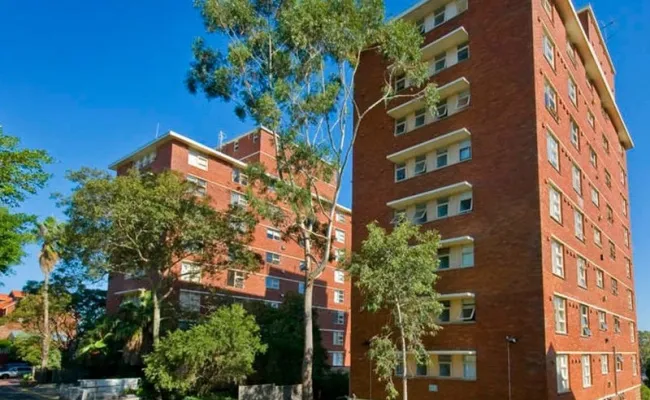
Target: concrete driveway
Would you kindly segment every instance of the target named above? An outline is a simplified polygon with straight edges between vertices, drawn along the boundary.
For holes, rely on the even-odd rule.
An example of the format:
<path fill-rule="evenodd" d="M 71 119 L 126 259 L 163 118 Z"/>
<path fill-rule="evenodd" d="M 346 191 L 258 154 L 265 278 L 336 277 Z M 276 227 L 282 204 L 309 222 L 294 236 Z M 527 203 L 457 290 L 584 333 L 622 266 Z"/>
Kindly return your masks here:
<path fill-rule="evenodd" d="M 45 385 L 33 388 L 21 388 L 18 383 L 18 380 L 0 380 L 0 399 L 5 400 L 55 400 L 59 398 L 56 388 L 52 385 Z"/>

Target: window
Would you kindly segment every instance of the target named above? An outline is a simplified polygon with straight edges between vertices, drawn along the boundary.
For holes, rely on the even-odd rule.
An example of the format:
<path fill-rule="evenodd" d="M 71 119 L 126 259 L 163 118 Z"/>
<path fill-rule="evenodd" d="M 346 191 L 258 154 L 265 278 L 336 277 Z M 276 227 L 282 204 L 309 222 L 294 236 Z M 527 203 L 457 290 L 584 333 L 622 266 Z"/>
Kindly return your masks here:
<path fill-rule="evenodd" d="M 395 135 L 400 135 L 405 133 L 406 131 L 406 118 L 400 118 L 395 121 Z"/>
<path fill-rule="evenodd" d="M 192 292 L 184 290 L 181 290 L 179 296 L 179 304 L 182 311 L 191 312 L 200 312 L 201 302 L 201 294 L 196 292 Z"/>
<path fill-rule="evenodd" d="M 450 267 L 450 252 L 449 248 L 440 248 L 438 251 L 438 259 L 439 263 L 438 265 L 438 269 L 442 269 L 442 270 L 451 268 Z"/>
<path fill-rule="evenodd" d="M 248 203 L 246 198 L 245 195 L 237 192 L 231 192 L 231 205 L 236 206 L 242 207 L 246 207 Z"/>
<path fill-rule="evenodd" d="M 155 151 L 153 151 L 139 158 L 139 159 L 135 161 L 134 166 L 137 169 L 145 168 L 151 164 L 155 161 L 157 155 Z"/>
<path fill-rule="evenodd" d="M 233 146 L 233 151 L 237 152 L 239 149 L 239 140 L 235 140 L 237 141 L 234 141 Z"/>
<path fill-rule="evenodd" d="M 607 375 L 609 372 L 609 364 L 608 359 L 609 359 L 607 354 L 603 354 L 600 356 L 601 366 L 601 372 L 603 375 Z"/>
<path fill-rule="evenodd" d="M 563 246 L 558 242 L 552 239 L 551 245 L 552 255 L 553 273 L 558 276 L 564 277 L 564 267 L 563 250 Z"/>
<path fill-rule="evenodd" d="M 581 331 L 581 335 L 587 337 L 591 336 L 591 331 L 589 327 L 589 310 L 588 306 L 580 304 L 582 305 L 579 306 L 580 310 L 580 317 Z"/>
<path fill-rule="evenodd" d="M 464 355 L 463 358 L 463 375 L 464 379 L 475 380 L 477 376 L 476 371 L 476 355 Z"/>
<path fill-rule="evenodd" d="M 208 158 L 201 154 L 193 150 L 190 150 L 188 154 L 188 164 L 203 170 L 208 170 Z"/>
<path fill-rule="evenodd" d="M 630 235 L 629 230 L 625 227 L 623 227 L 624 233 L 624 242 L 625 246 L 629 248 L 630 246 Z"/>
<path fill-rule="evenodd" d="M 339 262 L 345 259 L 345 250 L 343 249 L 335 249 L 334 251 L 334 255 L 335 261 Z"/>
<path fill-rule="evenodd" d="M 303 282 L 299 282 L 298 285 L 298 293 L 300 294 L 304 294 L 305 290 L 305 283 Z"/>
<path fill-rule="evenodd" d="M 574 233 L 577 238 L 581 240 L 584 240 L 584 218 L 583 214 L 576 209 L 575 211 L 574 209 Z"/>
<path fill-rule="evenodd" d="M 555 68 L 555 46 L 548 34 L 545 33 L 543 37 L 543 45 L 544 55 L 547 60 L 552 67 Z"/>
<path fill-rule="evenodd" d="M 440 168 L 444 167 L 448 165 L 448 149 L 438 149 L 436 152 L 436 168 Z"/>
<path fill-rule="evenodd" d="M 334 331 L 333 334 L 333 345 L 340 346 L 342 346 L 344 343 L 344 332 L 340 331 Z"/>
<path fill-rule="evenodd" d="M 334 273 L 334 279 L 336 283 L 344 283 L 345 281 L 345 275 L 344 271 L 339 270 L 335 270 Z"/>
<path fill-rule="evenodd" d="M 542 0 L 542 5 L 544 9 L 551 19 L 552 21 L 553 15 L 553 6 L 551 2 L 551 0 Z"/>
<path fill-rule="evenodd" d="M 589 152 L 590 164 L 595 168 L 597 168 L 598 164 L 598 158 L 596 153 L 594 149 L 590 146 L 589 147 Z"/>
<path fill-rule="evenodd" d="M 616 247 L 613 241 L 610 240 L 609 243 L 609 247 L 610 259 L 611 257 L 614 261 L 616 258 Z"/>
<path fill-rule="evenodd" d="M 458 62 L 461 62 L 466 60 L 469 59 L 470 55 L 469 48 L 469 44 L 467 43 L 463 43 L 457 47 L 457 58 Z"/>
<path fill-rule="evenodd" d="M 588 121 L 589 125 L 593 128 L 595 128 L 595 118 L 592 112 L 590 111 L 588 111 Z"/>
<path fill-rule="evenodd" d="M 576 50 L 575 46 L 568 37 L 567 40 L 567 53 L 570 59 L 575 66 L 576 60 Z"/>
<path fill-rule="evenodd" d="M 460 316 L 460 321 L 475 321 L 476 308 L 474 299 L 462 299 L 462 308 Z"/>
<path fill-rule="evenodd" d="M 181 274 L 180 279 L 184 281 L 197 283 L 201 281 L 201 266 L 195 263 L 183 261 L 181 264 Z"/>
<path fill-rule="evenodd" d="M 596 271 L 596 286 L 602 289 L 604 288 L 604 273 L 602 270 L 598 269 Z"/>
<path fill-rule="evenodd" d="M 400 163 L 395 165 L 395 179 L 397 182 L 402 181 L 406 179 L 406 164 L 404 163 Z"/>
<path fill-rule="evenodd" d="M 420 127 L 424 125 L 426 121 L 426 109 L 423 108 L 418 110 L 415 113 L 415 128 Z"/>
<path fill-rule="evenodd" d="M 550 214 L 552 218 L 561 223 L 562 222 L 561 203 L 561 194 L 553 187 L 549 187 L 549 196 Z"/>
<path fill-rule="evenodd" d="M 570 121 L 570 140 L 572 144 L 576 149 L 580 149 L 579 140 L 579 128 L 576 122 L 572 119 Z"/>
<path fill-rule="evenodd" d="M 265 259 L 267 263 L 272 264 L 280 264 L 280 255 L 276 253 L 268 252 L 266 252 Z"/>
<path fill-rule="evenodd" d="M 559 144 L 557 140 L 554 136 L 547 132 L 547 157 L 549 162 L 558 170 L 560 169 L 559 160 Z"/>
<path fill-rule="evenodd" d="M 593 186 L 591 186 L 591 200 L 593 204 L 597 207 L 599 207 L 600 204 L 599 199 L 599 193 L 597 189 Z"/>
<path fill-rule="evenodd" d="M 416 368 L 416 376 L 427 376 L 428 374 L 428 367 L 426 363 L 417 363 Z"/>
<path fill-rule="evenodd" d="M 628 210 L 629 206 L 628 205 L 628 201 L 624 198 L 622 198 L 622 211 L 624 216 L 628 216 Z"/>
<path fill-rule="evenodd" d="M 448 115 L 448 106 L 447 101 L 446 99 L 442 99 L 436 106 L 436 115 L 438 120 L 446 118 Z"/>
<path fill-rule="evenodd" d="M 456 9 L 458 14 L 459 14 L 467 10 L 468 8 L 468 0 L 456 0 Z"/>
<path fill-rule="evenodd" d="M 618 296 L 618 282 L 615 278 L 611 278 L 611 290 L 613 295 Z"/>
<path fill-rule="evenodd" d="M 591 387 L 592 383 L 591 368 L 591 360 L 589 355 L 583 355 L 582 358 L 582 373 L 583 387 L 588 388 L 586 387 Z"/>
<path fill-rule="evenodd" d="M 404 210 L 395 210 L 394 213 L 393 219 L 391 220 L 391 224 L 394 225 L 398 225 L 402 223 L 406 218 L 406 211 Z"/>
<path fill-rule="evenodd" d="M 458 95 L 457 106 L 458 109 L 462 109 L 468 106 L 469 106 L 471 97 L 469 91 L 463 91 Z"/>
<path fill-rule="evenodd" d="M 466 267 L 470 267 L 474 265 L 474 250 L 473 246 L 463 246 L 461 250 L 461 267 L 465 268 Z"/>
<path fill-rule="evenodd" d="M 469 141 L 465 141 L 460 144 L 459 155 L 459 160 L 461 161 L 465 161 L 471 158 L 472 154 L 471 149 L 471 142 Z"/>
<path fill-rule="evenodd" d="M 618 316 L 614 316 L 614 331 L 616 334 L 620 334 L 621 332 L 620 322 L 620 318 Z"/>
<path fill-rule="evenodd" d="M 232 172 L 232 178 L 233 182 L 238 183 L 244 186 L 248 185 L 248 177 L 244 174 L 239 169 L 235 168 Z"/>
<path fill-rule="evenodd" d="M 253 134 L 252 139 L 253 143 L 257 143 L 259 140 L 260 135 L 258 133 L 254 133 L 256 134 Z"/>
<path fill-rule="evenodd" d="M 425 19 L 423 18 L 417 21 L 416 20 L 416 25 L 421 35 L 423 35 L 427 32 L 426 31 Z"/>
<path fill-rule="evenodd" d="M 634 302 L 633 293 L 632 291 L 628 289 L 627 292 L 627 296 L 628 308 L 629 310 L 633 310 L 634 308 Z"/>
<path fill-rule="evenodd" d="M 449 206 L 449 198 L 439 198 L 437 201 L 437 218 L 444 218 L 448 216 Z"/>
<path fill-rule="evenodd" d="M 427 164 L 426 155 L 416 156 L 415 163 L 414 174 L 417 176 L 423 174 L 427 172 Z"/>
<path fill-rule="evenodd" d="M 596 228 L 594 228 L 594 242 L 598 247 L 602 247 L 602 235 L 600 230 Z"/>
<path fill-rule="evenodd" d="M 577 260 L 577 268 L 578 284 L 580 287 L 587 288 L 588 283 L 587 276 L 587 270 L 586 261 L 583 257 L 578 257 Z"/>
<path fill-rule="evenodd" d="M 398 92 L 404 90 L 406 87 L 406 77 L 405 75 L 401 75 L 397 77 L 396 76 L 394 87 L 396 92 Z"/>
<path fill-rule="evenodd" d="M 625 262 L 626 276 L 628 278 L 632 278 L 632 269 L 631 262 L 629 259 L 625 258 Z"/>
<path fill-rule="evenodd" d="M 346 236 L 345 231 L 338 229 L 336 229 L 335 232 L 335 237 L 337 242 L 341 243 L 345 243 L 346 239 Z"/>
<path fill-rule="evenodd" d="M 556 355 L 556 367 L 557 383 L 558 393 L 564 393 L 568 392 L 570 388 L 569 383 L 569 372 L 568 355 Z"/>
<path fill-rule="evenodd" d="M 565 334 L 567 333 L 566 312 L 566 299 L 556 296 L 554 298 L 555 324 L 555 333 Z"/>
<path fill-rule="evenodd" d="M 427 210 L 427 205 L 428 204 L 425 203 L 416 205 L 415 213 L 413 219 L 414 224 L 423 224 L 427 222 L 428 221 Z"/>
<path fill-rule="evenodd" d="M 188 175 L 186 179 L 189 182 L 193 184 L 193 192 L 198 195 L 203 196 L 207 194 L 207 181 L 204 180 L 194 176 Z"/>
<path fill-rule="evenodd" d="M 609 154 L 610 150 L 610 148 L 609 141 L 605 135 L 604 133 L 602 136 L 603 145 L 603 149 L 604 149 L 606 154 Z"/>
<path fill-rule="evenodd" d="M 330 352 L 330 353 L 332 357 L 332 366 L 335 367 L 342 367 L 344 364 L 344 353 L 342 352 Z"/>
<path fill-rule="evenodd" d="M 582 176 L 581 171 L 574 163 L 572 166 L 572 180 L 573 188 L 581 197 L 582 195 Z"/>
<path fill-rule="evenodd" d="M 622 371 L 623 367 L 623 356 L 619 354 L 617 354 L 615 355 L 616 359 L 616 372 L 618 372 Z"/>
<path fill-rule="evenodd" d="M 434 11 L 434 27 L 436 27 L 440 25 L 446 21 L 445 14 L 446 8 L 447 7 L 443 6 Z"/>
<path fill-rule="evenodd" d="M 446 68 L 446 53 L 441 53 L 437 55 L 436 55 L 434 59 L 434 73 L 438 73 Z"/>
<path fill-rule="evenodd" d="M 438 358 L 439 372 L 439 376 L 442 377 L 449 377 L 451 376 L 452 364 L 452 356 L 450 355 L 439 355 Z"/>
<path fill-rule="evenodd" d="M 568 91 L 569 97 L 572 103 L 577 106 L 577 101 L 578 93 L 577 86 L 575 82 L 572 78 L 569 78 L 568 83 Z"/>
<path fill-rule="evenodd" d="M 265 279 L 265 286 L 267 289 L 278 290 L 280 289 L 280 279 L 268 276 Z"/>
<path fill-rule="evenodd" d="M 459 213 L 462 214 L 468 213 L 472 211 L 472 194 L 470 193 L 466 193 L 461 196 L 459 206 Z"/>
<path fill-rule="evenodd" d="M 450 322 L 450 313 L 451 305 L 450 301 L 440 301 L 440 302 L 442 309 L 440 314 L 439 317 L 440 322 Z"/>
<path fill-rule="evenodd" d="M 245 276 L 244 272 L 232 270 L 228 270 L 227 277 L 227 284 L 228 286 L 241 289 L 244 288 Z"/>
<path fill-rule="evenodd" d="M 340 223 L 344 223 L 346 222 L 346 218 L 344 214 L 339 212 L 336 212 L 336 221 Z"/>
<path fill-rule="evenodd" d="M 336 311 L 334 315 L 334 324 L 337 325 L 344 325 L 345 323 L 345 312 L 343 311 Z"/>
<path fill-rule="evenodd" d="M 335 290 L 334 293 L 334 302 L 337 304 L 342 304 L 344 301 L 344 291 L 342 290 Z"/>
<path fill-rule="evenodd" d="M 622 168 L 620 171 L 620 181 L 622 186 L 624 186 L 626 185 L 627 177 L 625 172 Z"/>
<path fill-rule="evenodd" d="M 607 187 L 611 189 L 612 184 L 612 180 L 611 175 L 607 169 L 606 168 L 604 172 L 605 176 L 605 183 Z"/>
<path fill-rule="evenodd" d="M 275 229 L 269 228 L 267 228 L 266 233 L 266 237 L 269 239 L 278 241 L 281 240 L 281 235 L 280 231 Z"/>
<path fill-rule="evenodd" d="M 630 341 L 631 343 L 635 343 L 636 339 L 636 335 L 635 324 L 632 322 L 629 323 L 630 333 Z M 619 333 L 620 331 L 620 326 L 619 328 Z"/>
<path fill-rule="evenodd" d="M 631 358 L 631 363 L 633 372 L 633 376 L 637 376 L 638 372 L 638 367 L 637 360 L 635 355 L 632 355 Z"/>
<path fill-rule="evenodd" d="M 599 329 L 603 331 L 606 331 L 607 329 L 606 314 L 604 311 L 599 310 L 598 312 L 599 324 Z"/>
<path fill-rule="evenodd" d="M 613 223 L 614 222 L 613 211 L 610 205 L 608 203 L 606 206 L 606 216 L 607 220 L 609 223 Z"/>

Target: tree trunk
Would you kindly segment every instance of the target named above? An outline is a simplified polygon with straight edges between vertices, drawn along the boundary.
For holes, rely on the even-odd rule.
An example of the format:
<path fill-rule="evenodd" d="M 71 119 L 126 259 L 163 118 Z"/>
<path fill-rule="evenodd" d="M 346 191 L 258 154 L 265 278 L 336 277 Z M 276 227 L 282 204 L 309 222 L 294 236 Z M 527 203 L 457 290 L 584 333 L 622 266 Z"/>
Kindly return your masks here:
<path fill-rule="evenodd" d="M 403 323 L 403 318 L 400 306 L 398 302 L 396 305 L 398 316 L 398 321 L 400 330 L 401 350 L 402 363 L 403 367 L 402 376 L 402 380 L 403 400 L 408 400 L 408 373 L 407 362 L 406 343 L 404 330 Z"/>
<path fill-rule="evenodd" d="M 48 366 L 48 362 L 50 341 L 49 309 L 49 274 L 46 274 L 44 278 L 44 282 L 42 294 L 43 298 L 43 329 L 42 346 L 41 365 L 41 369 L 45 372 Z"/>
<path fill-rule="evenodd" d="M 313 309 L 312 305 L 313 301 L 313 291 L 314 283 L 313 279 L 306 278 L 304 298 L 304 327 L 305 331 L 304 354 L 302 369 L 302 396 L 303 400 L 313 400 L 313 356 L 314 352 L 313 335 Z"/>
<path fill-rule="evenodd" d="M 152 290 L 153 315 L 152 327 L 153 345 L 155 346 L 159 343 L 160 327 L 161 318 L 160 309 L 160 301 L 156 290 Z"/>

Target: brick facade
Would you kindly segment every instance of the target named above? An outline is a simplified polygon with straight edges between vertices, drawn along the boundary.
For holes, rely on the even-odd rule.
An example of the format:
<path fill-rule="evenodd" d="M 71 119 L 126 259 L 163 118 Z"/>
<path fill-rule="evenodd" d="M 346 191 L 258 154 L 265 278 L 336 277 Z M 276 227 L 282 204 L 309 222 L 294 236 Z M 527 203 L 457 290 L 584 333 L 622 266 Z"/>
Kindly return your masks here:
<path fill-rule="evenodd" d="M 245 163 L 262 162 L 272 174 L 274 162 L 274 135 L 265 129 L 256 129 L 225 145 L 218 151 L 208 148 L 175 133 L 168 134 L 116 163 L 113 167 L 120 175 L 133 166 L 134 161 L 155 151 L 155 157 L 148 167 L 155 171 L 170 169 L 206 182 L 206 193 L 211 199 L 212 205 L 220 210 L 228 207 L 233 193 L 245 194 L 246 186 L 234 181 L 234 172 L 245 168 Z M 206 286 L 219 288 L 216 295 L 241 300 L 263 301 L 272 305 L 281 304 L 286 293 L 299 291 L 305 275 L 300 269 L 303 251 L 297 243 L 268 237 L 267 230 L 275 228 L 267 221 L 261 220 L 255 229 L 251 249 L 259 253 L 264 261 L 267 252 L 279 255 L 278 263 L 264 263 L 258 271 L 247 275 L 242 287 L 229 285 L 227 271 L 215 276 L 202 277 L 200 283 L 175 282 L 179 293 L 184 290 L 201 296 L 202 302 L 206 302 L 209 294 Z M 345 366 L 349 366 L 350 306 L 350 280 L 344 277 L 343 282 L 336 278 L 337 270 L 334 260 L 317 281 L 314 290 L 314 304 L 318 314 L 318 322 L 322 332 L 323 345 L 330 353 L 330 364 L 335 353 L 342 353 Z M 120 275 L 112 275 L 109 281 L 108 294 L 108 311 L 115 311 L 122 300 L 122 295 L 133 293 L 143 286 L 141 281 Z M 344 244 L 333 240 L 333 247 L 349 251 L 351 244 L 351 216 L 349 210 L 339 207 L 342 221 L 335 221 L 335 229 L 345 232 Z M 188 161 L 191 151 L 197 152 L 208 159 L 207 169 L 190 165 Z M 278 280 L 278 288 L 266 287 L 267 276 Z M 324 183 L 321 192 L 324 196 L 333 193 L 333 186 Z M 343 345 L 335 344 L 334 335 L 343 335 Z M 343 292 L 343 302 L 335 301 L 335 291 Z"/>
<path fill-rule="evenodd" d="M 467 10 L 457 13 L 464 2 L 432 0 L 419 3 L 402 17 L 416 21 L 425 18 L 425 46 L 458 33 L 461 27 L 467 32 L 471 57 L 439 71 L 432 79 L 441 86 L 464 77 L 469 83 L 470 105 L 444 118 L 396 135 L 396 108 L 404 101 L 371 111 L 355 142 L 353 177 L 353 249 L 358 249 L 366 235 L 365 226 L 375 220 L 388 228 L 398 207 L 387 204 L 408 204 L 408 197 L 455 186 L 471 187 L 472 211 L 444 218 L 429 218 L 423 227 L 438 230 L 444 239 L 471 238 L 473 259 L 468 267 L 441 271 L 437 289 L 442 295 L 474 298 L 476 318 L 444 324 L 437 336 L 424 340 L 432 358 L 426 373 L 413 377 L 409 384 L 411 398 L 509 399 L 507 336 L 518 339 L 510 348 L 512 399 L 608 399 L 618 393 L 634 399 L 639 393 L 640 371 L 634 375 L 633 361 L 638 349 L 632 335 L 636 327 L 636 311 L 628 307 L 628 289 L 634 301 L 634 282 L 625 265 L 633 259 L 625 238 L 630 229 L 629 211 L 623 212 L 628 196 L 625 150 L 632 145 L 615 105 L 608 101 L 603 89 L 613 87 L 613 73 L 590 8 L 577 13 L 569 0 L 550 1 L 549 15 L 544 0 L 521 0 L 483 1 L 469 0 Z M 369 339 L 377 333 L 383 317 L 360 312 L 361 297 L 353 288 L 352 305 L 353 311 L 351 385 L 353 395 L 368 399 L 383 398 L 383 385 L 372 378 L 372 366 L 366 358 Z M 471 157 L 437 169 L 435 164 L 441 151 L 427 149 L 428 172 L 396 182 L 396 153 L 407 150 L 417 156 L 417 145 L 455 135 L 460 129 L 470 133 L 460 140 L 471 140 Z M 362 108 L 379 97 L 386 66 L 377 54 L 365 53 L 355 83 L 356 99 Z M 554 296 L 565 298 L 567 334 L 556 333 Z M 569 391 L 558 394 L 557 355 L 568 359 Z M 553 274 L 551 239 L 563 244 L 564 277 Z M 562 222 L 550 218 L 549 186 L 561 192 Z M 547 133 L 549 129 L 558 143 L 559 171 L 548 162 Z M 552 114 L 545 107 L 545 81 L 557 90 L 557 112 Z M 545 59 L 543 37 L 545 33 L 554 41 L 555 68 Z M 578 285 L 577 257 L 586 261 L 586 289 Z M 590 336 L 582 336 L 580 304 L 588 308 Z M 575 237 L 574 208 L 583 215 L 584 239 Z M 450 377 L 441 377 L 440 355 L 452 357 Z M 443 199 L 426 195 L 428 217 L 437 211 Z M 573 163 L 580 169 L 582 196 L 573 189 Z M 579 145 L 575 148 L 570 137 L 572 117 L 579 128 Z M 591 382 L 583 381 L 583 355 L 590 358 Z M 569 94 L 569 75 L 577 85 L 577 105 L 572 104 Z M 567 54 L 567 38 L 577 42 L 575 64 Z M 434 16 L 444 5 L 446 20 L 438 25 Z M 591 185 L 599 192 L 599 208 L 591 202 Z M 601 355 L 608 357 L 609 373 L 602 374 Z M 590 145 L 599 160 L 596 168 L 590 164 Z M 607 330 L 600 330 L 599 313 L 606 314 Z M 594 244 L 594 229 L 601 231 L 602 246 Z M 597 270 L 603 271 L 604 288 L 597 287 Z M 615 372 L 615 355 L 623 360 L 622 371 Z M 613 209 L 613 223 L 607 222 L 607 204 Z M 621 333 L 614 333 L 614 317 L 620 321 Z M 475 370 L 460 358 L 475 359 Z M 617 280 L 618 295 L 613 295 L 612 278 Z M 615 259 L 610 257 L 609 240 L 615 247 Z M 611 188 L 606 185 L 605 170 L 611 175 Z M 593 53 L 600 68 L 588 59 Z M 451 310 L 460 308 L 452 299 Z M 413 217 L 412 203 L 406 214 Z M 590 122 L 589 111 L 594 117 L 594 128 Z M 606 152 L 604 137 L 610 145 Z"/>

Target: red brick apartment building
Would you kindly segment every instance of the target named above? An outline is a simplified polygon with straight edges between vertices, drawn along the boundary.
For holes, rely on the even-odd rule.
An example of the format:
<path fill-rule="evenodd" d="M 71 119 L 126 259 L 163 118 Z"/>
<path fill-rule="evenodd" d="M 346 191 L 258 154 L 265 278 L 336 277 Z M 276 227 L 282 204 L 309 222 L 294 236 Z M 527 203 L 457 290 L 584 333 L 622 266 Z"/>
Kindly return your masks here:
<path fill-rule="evenodd" d="M 180 172 L 199 185 L 204 193 L 209 195 L 215 208 L 224 209 L 232 203 L 245 204 L 246 177 L 242 172 L 248 163 L 259 162 L 265 164 L 269 171 L 274 171 L 275 135 L 260 127 L 222 146 L 220 150 L 206 146 L 174 132 L 170 132 L 114 163 L 111 168 L 122 174 L 132 167 L 149 168 L 154 171 L 169 169 Z M 279 305 L 287 292 L 304 292 L 304 275 L 301 271 L 302 250 L 296 242 L 282 241 L 279 231 L 263 219 L 256 228 L 254 241 L 251 246 L 265 261 L 259 271 L 248 275 L 235 270 L 230 270 L 215 278 L 195 276 L 190 273 L 200 267 L 188 262 L 179 266 L 188 281 L 178 283 L 178 294 L 181 307 L 191 311 L 200 311 L 202 302 L 210 294 L 204 286 L 209 285 L 222 289 L 219 295 L 246 301 L 250 300 L 263 301 L 273 306 Z M 350 365 L 349 351 L 350 329 L 350 281 L 333 261 L 316 283 L 314 303 L 318 313 L 318 322 L 321 329 L 323 345 L 329 351 L 330 365 L 336 367 L 346 367 Z M 142 287 L 142 281 L 121 275 L 114 275 L 109 278 L 108 293 L 108 310 L 115 310 L 125 297 L 138 292 Z M 336 252 L 349 251 L 351 244 L 351 211 L 339 205 L 336 219 L 334 247 Z M 318 191 L 325 197 L 334 195 L 334 186 L 323 182 Z"/>
<path fill-rule="evenodd" d="M 426 341 L 430 356 L 425 366 L 409 361 L 411 397 L 418 399 L 640 399 L 640 381 L 628 195 L 626 151 L 634 147 L 614 97 L 614 68 L 592 8 L 576 10 L 570 0 L 428 0 L 419 2 L 398 17 L 418 23 L 425 37 L 423 51 L 432 79 L 438 84 L 442 99 L 435 117 L 425 112 L 422 100 L 398 101 L 369 115 L 354 146 L 353 249 L 358 248 L 366 235 L 365 226 L 376 219 L 389 228 L 395 216 L 401 213 L 428 229 L 437 229 L 443 237 L 438 287 L 445 310 L 441 316 L 442 332 Z M 369 339 L 378 332 L 380 318 L 360 311 L 360 297 L 353 288 L 353 312 L 351 389 L 359 398 L 381 399 L 383 385 L 372 378 L 372 367 L 366 357 Z M 379 55 L 369 52 L 363 58 L 356 85 L 356 99 L 364 106 L 379 96 L 386 68 Z M 397 81 L 398 90 L 410 91 L 408 81 Z"/>
<path fill-rule="evenodd" d="M 6 316 L 12 313 L 16 308 L 21 299 L 24 297 L 24 292 L 16 290 L 12 290 L 9 294 L 0 294 L 0 317 Z"/>

